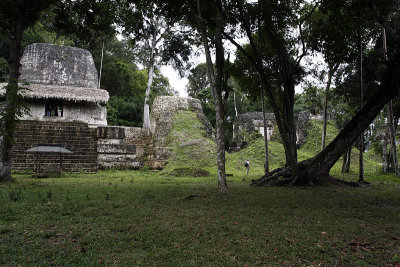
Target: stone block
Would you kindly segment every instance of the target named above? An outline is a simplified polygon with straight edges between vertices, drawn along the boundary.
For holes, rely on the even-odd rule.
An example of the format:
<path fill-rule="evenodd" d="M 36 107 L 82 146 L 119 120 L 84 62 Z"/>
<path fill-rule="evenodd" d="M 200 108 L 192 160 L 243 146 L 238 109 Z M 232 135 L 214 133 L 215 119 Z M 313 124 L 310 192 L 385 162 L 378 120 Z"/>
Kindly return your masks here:
<path fill-rule="evenodd" d="M 89 51 L 83 49 L 72 47 L 39 43 L 35 43 L 27 46 L 21 59 L 20 80 L 35 84 L 56 85 L 79 87 L 97 88 L 98 77 L 92 56 Z"/>

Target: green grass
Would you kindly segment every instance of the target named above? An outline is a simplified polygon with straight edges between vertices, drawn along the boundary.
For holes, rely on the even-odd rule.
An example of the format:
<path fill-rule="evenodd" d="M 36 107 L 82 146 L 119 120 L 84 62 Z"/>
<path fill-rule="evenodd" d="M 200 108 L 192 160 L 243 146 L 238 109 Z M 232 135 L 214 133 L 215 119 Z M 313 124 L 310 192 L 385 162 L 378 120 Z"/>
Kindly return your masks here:
<path fill-rule="evenodd" d="M 162 173 L 167 176 L 196 176 L 196 174 L 203 173 L 205 176 L 213 170 L 216 154 L 216 144 L 212 139 L 204 137 L 206 136 L 204 127 L 198 119 L 196 113 L 186 110 L 178 110 L 174 116 L 173 121 L 173 126 L 167 137 L 167 145 L 174 154 L 168 159 L 168 163 Z"/>
<path fill-rule="evenodd" d="M 161 173 L 166 176 L 173 176 L 177 177 L 184 176 L 208 176 L 216 171 L 216 145 L 214 141 L 205 137 L 205 131 L 203 126 L 197 118 L 196 113 L 186 110 L 178 110 L 174 116 L 173 120 L 174 124 L 172 129 L 167 137 L 167 145 L 173 153 L 166 167 Z M 251 163 L 250 173 L 262 173 L 265 159 L 264 152 L 264 142 L 262 137 L 257 138 L 257 134 L 247 136 L 249 140 L 247 147 L 238 152 L 226 153 L 226 172 L 235 175 L 241 175 L 245 174 L 244 162 L 249 159 Z M 298 161 L 304 160 L 314 156 L 321 150 L 322 121 L 315 120 L 311 120 L 308 127 L 308 133 L 306 142 L 298 151 Z M 269 144 L 269 152 L 270 170 L 284 166 L 285 162 L 284 149 L 279 137 L 277 128 Z M 373 151 L 364 154 L 364 169 L 366 174 L 379 174 L 382 170 L 379 157 L 375 155 Z M 358 168 L 359 163 L 358 158 L 359 151 L 353 147 L 351 161 L 350 174 L 345 174 L 344 179 L 358 181 Z M 334 139 L 339 132 L 333 121 L 329 121 L 327 127 L 327 135 L 326 142 L 327 144 Z M 343 178 L 341 173 L 342 161 L 341 158 L 331 170 L 331 174 L 339 178 Z"/>
<path fill-rule="evenodd" d="M 259 177 L 261 173 L 252 173 L 245 182 L 242 175 L 235 175 L 227 180 L 230 192 L 227 196 L 217 194 L 217 181 L 215 172 L 209 177 L 172 177 L 146 171 L 103 171 L 96 174 L 64 174 L 62 178 L 32 179 L 29 174 L 14 174 L 16 182 L 0 184 L 0 265 L 9 266 L 86 265 L 207 266 L 305 265 L 382 266 L 400 262 L 400 229 L 398 225 L 400 217 L 400 186 L 398 177 L 368 176 L 374 186 L 367 188 L 325 187 L 291 188 L 266 187 L 250 188 L 248 179 Z"/>
<path fill-rule="evenodd" d="M 97 265 L 140 266 L 317 266 L 382 266 L 400 264 L 400 179 L 391 175 L 379 174 L 376 157 L 371 153 L 366 155 L 366 180 L 373 184 L 369 188 L 353 188 L 332 186 L 299 188 L 287 187 L 272 187 L 250 188 L 250 179 L 257 179 L 263 175 L 264 145 L 262 138 L 254 138 L 241 152 L 226 153 L 226 172 L 234 175 L 228 177 L 229 195 L 219 195 L 217 188 L 215 143 L 210 139 L 204 137 L 204 129 L 192 111 L 180 111 L 175 114 L 173 129 L 167 137 L 167 144 L 173 154 L 164 170 L 157 173 L 146 171 L 102 171 L 96 174 L 63 174 L 61 178 L 32 179 L 30 173 L 14 174 L 15 183 L 0 183 L 0 266 Z M 307 143 L 299 151 L 299 161 L 315 155 L 315 145 L 321 126 L 316 122 L 312 122 Z M 284 166 L 284 152 L 282 144 L 276 139 L 268 143 L 271 169 Z M 353 149 L 352 171 L 343 178 L 357 181 L 357 151 Z M 328 141 L 332 139 L 336 130 L 333 125 L 328 125 Z M 250 158 L 251 168 L 248 177 L 242 163 Z M 332 170 L 332 174 L 341 178 L 339 161 Z"/>

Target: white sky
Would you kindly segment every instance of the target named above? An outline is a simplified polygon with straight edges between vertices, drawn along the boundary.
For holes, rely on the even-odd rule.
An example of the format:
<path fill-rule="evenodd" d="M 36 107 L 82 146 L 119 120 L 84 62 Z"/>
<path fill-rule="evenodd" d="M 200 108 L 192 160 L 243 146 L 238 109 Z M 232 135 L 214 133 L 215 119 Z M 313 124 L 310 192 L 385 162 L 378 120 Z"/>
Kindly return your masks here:
<path fill-rule="evenodd" d="M 180 76 L 178 72 L 170 65 L 165 65 L 160 68 L 162 74 L 168 78 L 171 86 L 174 90 L 178 91 L 180 97 L 187 97 L 188 95 L 185 89 L 186 85 L 188 84 L 188 80 L 186 77 L 182 78 Z"/>
<path fill-rule="evenodd" d="M 178 96 L 183 97 L 189 97 L 185 89 L 188 83 L 187 77 L 181 78 L 178 72 L 169 64 L 161 67 L 160 69 L 163 75 L 167 77 L 172 88 L 178 92 Z M 302 65 L 308 67 L 312 64 L 317 64 L 320 72 L 324 68 L 326 68 L 322 55 L 316 54 L 304 57 L 302 61 Z M 318 79 L 310 75 L 307 75 L 300 84 L 297 85 L 295 89 L 296 93 L 301 93 L 303 90 L 303 86 L 305 86 L 305 81 L 312 82 L 310 83 L 320 87 L 325 85 Z M 205 62 L 205 56 L 203 55 L 199 58 L 191 59 L 196 63 L 193 67 L 200 63 Z M 230 60 L 234 60 L 231 53 Z"/>

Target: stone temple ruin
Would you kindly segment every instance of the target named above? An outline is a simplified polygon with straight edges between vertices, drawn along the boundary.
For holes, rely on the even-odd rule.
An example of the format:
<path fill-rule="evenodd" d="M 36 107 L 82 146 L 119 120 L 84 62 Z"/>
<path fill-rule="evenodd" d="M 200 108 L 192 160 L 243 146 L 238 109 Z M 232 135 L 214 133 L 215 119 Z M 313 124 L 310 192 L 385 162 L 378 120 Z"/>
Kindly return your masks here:
<path fill-rule="evenodd" d="M 235 150 L 239 149 L 244 146 L 247 141 L 251 138 L 251 134 L 258 133 L 264 136 L 263 112 L 246 112 L 248 113 L 239 114 L 236 118 L 233 124 L 234 129 L 233 134 L 234 143 L 230 145 L 230 149 Z M 297 144 L 302 145 L 306 142 L 307 134 L 307 127 L 310 120 L 322 120 L 322 115 L 313 115 L 308 111 L 303 111 L 299 113 L 297 120 L 296 134 L 297 138 Z M 277 129 L 278 131 L 277 127 L 274 114 L 272 113 L 266 113 L 267 135 L 267 139 L 269 142 Z M 328 114 L 328 120 L 332 120 L 334 115 Z"/>
<path fill-rule="evenodd" d="M 92 125 L 107 125 L 106 116 L 106 108 L 100 105 L 108 101 L 109 96 L 107 90 L 97 89 L 97 74 L 91 54 L 87 51 L 82 49 L 76 48 L 43 44 L 31 44 L 25 50 L 21 60 L 20 77 L 21 82 L 28 82 L 28 85 L 21 86 L 28 89 L 21 92 L 29 108 L 29 114 L 24 114 L 20 119 L 22 120 L 52 122 L 83 122 Z M 4 95 L 5 91 L 4 86 L 7 84 L 1 84 L 0 89 L 0 95 Z"/>
<path fill-rule="evenodd" d="M 151 169 L 162 169 L 173 154 L 168 142 L 167 138 L 173 124 L 173 115 L 179 110 L 188 110 L 195 113 L 205 132 L 204 137 L 213 137 L 213 130 L 210 123 L 203 113 L 200 101 L 196 99 L 167 96 L 157 97 L 154 102 L 151 114 L 151 125 L 150 130 L 134 127 L 107 126 L 107 112 L 104 104 L 108 101 L 109 96 L 107 91 L 97 88 L 98 77 L 92 56 L 88 51 L 77 48 L 36 43 L 27 46 L 21 60 L 21 74 L 20 81 L 23 88 L 19 93 L 24 99 L 30 110 L 29 114 L 22 114 L 14 135 L 15 147 L 14 145 L 12 168 L 16 170 L 34 170 L 36 163 L 36 155 L 24 152 L 41 144 L 62 146 L 75 154 L 63 156 L 63 170 L 73 172 L 79 171 L 92 172 L 105 168 L 120 168 L 137 169 L 146 165 Z M 257 132 L 264 134 L 262 112 L 250 112 L 238 116 L 234 123 L 234 138 L 240 143 L 246 142 L 248 133 Z M 304 112 L 299 115 L 298 126 L 303 125 L 297 134 L 299 143 L 306 139 L 306 132 L 301 132 L 310 118 L 310 113 Z M 41 157 L 42 167 L 58 165 L 59 155 L 49 154 Z M 267 114 L 268 141 L 275 131 L 276 122 L 273 114 Z M 5 84 L 0 84 L 0 106 L 5 94 Z"/>
<path fill-rule="evenodd" d="M 127 127 L 107 126 L 107 112 L 104 104 L 108 101 L 109 96 L 107 91 L 97 88 L 98 77 L 92 56 L 88 51 L 82 49 L 70 47 L 36 43 L 27 46 L 21 60 L 20 77 L 21 85 L 24 89 L 19 92 L 30 109 L 29 114 L 22 115 L 14 135 L 15 147 L 14 145 L 12 168 L 16 170 L 34 170 L 36 163 L 36 155 L 25 153 L 26 150 L 41 144 L 62 146 L 75 154 L 63 156 L 63 170 L 73 172 L 80 171 L 95 172 L 100 168 L 120 168 L 137 169 L 146 165 L 151 169 L 160 169 L 164 167 L 171 153 L 165 142 L 165 137 L 171 128 L 173 113 L 180 109 L 188 109 L 194 111 L 199 119 L 206 127 L 208 135 L 212 136 L 212 126 L 204 115 L 199 101 L 191 98 L 167 97 L 159 97 L 154 101 L 152 113 L 151 131 L 135 127 Z M 41 156 L 42 167 L 58 165 L 59 155 L 49 154 Z M 0 104 L 5 95 L 5 84 L 0 84 Z"/>

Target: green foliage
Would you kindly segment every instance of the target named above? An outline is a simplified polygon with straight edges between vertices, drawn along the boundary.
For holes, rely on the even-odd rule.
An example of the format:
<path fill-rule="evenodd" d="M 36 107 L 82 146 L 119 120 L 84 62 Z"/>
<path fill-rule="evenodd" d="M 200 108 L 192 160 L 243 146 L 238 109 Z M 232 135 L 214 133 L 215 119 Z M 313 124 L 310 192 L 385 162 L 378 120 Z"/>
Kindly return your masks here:
<path fill-rule="evenodd" d="M 324 93 L 325 95 L 324 90 L 323 88 L 319 88 L 315 86 L 309 86 L 305 87 L 302 93 L 298 94 L 295 95 L 295 101 L 294 112 L 296 119 L 297 119 L 299 112 L 304 111 L 308 111 L 313 115 L 318 115 L 322 113 L 323 111 Z"/>
<path fill-rule="evenodd" d="M 306 143 L 300 148 L 309 151 L 319 152 L 321 150 L 322 134 L 323 123 L 322 120 L 310 120 L 309 127 L 308 125 L 307 132 L 307 136 Z M 337 128 L 336 127 L 335 122 L 329 119 L 327 125 L 326 144 L 328 144 L 336 137 L 339 132 Z"/>
<path fill-rule="evenodd" d="M 141 100 L 137 98 L 131 97 L 125 97 L 111 96 L 107 104 L 107 120 L 109 125 L 124 126 L 131 126 L 140 127 L 142 124 L 143 104 Z"/>
<path fill-rule="evenodd" d="M 116 33 L 115 27 L 118 20 L 117 12 L 118 6 L 117 1 L 104 1 L 82 0 L 76 1 L 59 1 L 58 5 L 53 9 L 54 15 L 54 21 L 53 21 L 55 28 L 67 35 L 74 36 L 77 45 L 81 46 L 91 46 L 113 37 Z"/>
<path fill-rule="evenodd" d="M 7 132 L 9 133 L 14 131 L 17 125 L 18 118 L 25 114 L 29 114 L 29 109 L 27 105 L 19 93 L 20 90 L 28 90 L 27 88 L 21 87 L 16 83 L 11 83 L 5 87 L 8 97 L 8 101 L 0 105 L 0 136 L 2 136 Z M 4 142 L 14 142 L 14 140 L 7 140 L 5 139 Z M 10 112 L 15 115 L 11 117 L 9 116 Z M 3 138 L 9 138 L 11 136 L 7 135 Z M 5 127 L 6 124 L 9 127 Z"/>
<path fill-rule="evenodd" d="M 0 82 L 5 82 L 7 77 L 7 74 L 9 70 L 9 66 L 7 61 L 4 57 L 0 57 Z"/>
<path fill-rule="evenodd" d="M 57 32 L 46 29 L 44 25 L 40 22 L 37 22 L 36 24 L 30 27 L 26 30 L 24 32 L 23 38 L 23 42 L 22 46 L 23 48 L 27 45 L 34 43 L 46 43 L 58 45 L 74 46 L 74 41 L 69 37 L 62 35 L 57 34 Z"/>
<path fill-rule="evenodd" d="M 250 160 L 251 172 L 254 173 L 263 173 L 263 168 L 265 160 L 265 156 L 264 153 L 265 149 L 264 140 L 261 136 L 248 141 L 248 145 L 243 149 L 238 152 L 232 152 L 227 155 L 227 158 L 229 169 L 233 168 L 239 170 L 244 170 L 243 163 L 248 159 Z M 269 141 L 268 145 L 269 151 L 269 162 L 271 170 L 279 167 L 283 167 L 285 163 L 285 156 L 284 149 L 282 144 L 274 141 Z"/>

